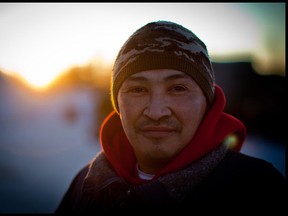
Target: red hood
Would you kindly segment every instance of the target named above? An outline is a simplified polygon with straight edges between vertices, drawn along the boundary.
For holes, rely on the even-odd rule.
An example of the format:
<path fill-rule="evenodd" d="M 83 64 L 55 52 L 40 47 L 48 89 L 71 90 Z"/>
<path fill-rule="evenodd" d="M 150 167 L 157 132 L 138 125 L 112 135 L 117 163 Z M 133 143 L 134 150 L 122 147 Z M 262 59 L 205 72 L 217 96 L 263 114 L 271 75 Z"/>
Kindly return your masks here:
<path fill-rule="evenodd" d="M 236 134 L 238 139 L 237 145 L 233 147 L 235 150 L 240 151 L 246 136 L 246 129 L 242 122 L 229 114 L 223 112 L 226 101 L 223 92 L 219 86 L 215 86 L 215 99 L 213 105 L 206 115 L 198 129 L 198 130 L 191 142 L 165 167 L 156 174 L 156 177 L 168 173 L 181 169 L 195 161 L 221 144 L 222 144 L 226 137 L 232 134 Z M 125 134 L 118 114 L 113 111 L 105 120 L 101 126 L 100 137 L 100 141 L 102 148 L 102 150 L 118 175 L 122 176 L 128 182 L 136 184 L 142 183 L 144 180 L 139 179 L 136 173 L 136 164 L 137 162 L 132 148 Z"/>

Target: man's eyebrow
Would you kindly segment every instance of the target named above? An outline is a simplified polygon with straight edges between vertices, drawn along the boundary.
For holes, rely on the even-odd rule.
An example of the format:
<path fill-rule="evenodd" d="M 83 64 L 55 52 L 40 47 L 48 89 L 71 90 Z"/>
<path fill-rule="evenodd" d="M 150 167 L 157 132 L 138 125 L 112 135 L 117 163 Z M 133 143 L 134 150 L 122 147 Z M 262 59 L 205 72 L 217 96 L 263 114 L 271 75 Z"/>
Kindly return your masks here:
<path fill-rule="evenodd" d="M 191 79 L 191 77 L 186 74 L 182 73 L 184 74 L 172 74 L 166 77 L 164 77 L 165 82 L 166 81 L 170 81 L 178 79 Z M 143 81 L 141 82 L 149 81 L 149 78 L 136 74 L 138 75 L 131 76 L 126 79 L 129 81 L 140 81 L 138 82 Z"/>

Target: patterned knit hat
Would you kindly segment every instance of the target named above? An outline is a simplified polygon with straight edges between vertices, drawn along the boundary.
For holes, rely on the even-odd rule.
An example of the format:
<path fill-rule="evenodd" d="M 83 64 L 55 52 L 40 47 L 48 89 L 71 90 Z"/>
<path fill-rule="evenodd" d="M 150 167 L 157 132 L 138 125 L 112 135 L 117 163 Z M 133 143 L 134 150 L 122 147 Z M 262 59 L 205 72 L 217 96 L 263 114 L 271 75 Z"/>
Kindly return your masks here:
<path fill-rule="evenodd" d="M 125 79 L 133 74 L 146 70 L 159 69 L 173 69 L 181 71 L 192 77 L 202 89 L 210 106 L 212 104 L 214 96 L 214 87 L 215 81 L 214 74 L 205 44 L 191 31 L 178 24 L 167 21 L 158 21 L 149 23 L 139 29 L 133 34 L 127 40 L 120 50 L 114 64 L 113 75 L 111 81 L 111 99 L 115 110 L 119 112 L 117 97 L 119 89 Z"/>

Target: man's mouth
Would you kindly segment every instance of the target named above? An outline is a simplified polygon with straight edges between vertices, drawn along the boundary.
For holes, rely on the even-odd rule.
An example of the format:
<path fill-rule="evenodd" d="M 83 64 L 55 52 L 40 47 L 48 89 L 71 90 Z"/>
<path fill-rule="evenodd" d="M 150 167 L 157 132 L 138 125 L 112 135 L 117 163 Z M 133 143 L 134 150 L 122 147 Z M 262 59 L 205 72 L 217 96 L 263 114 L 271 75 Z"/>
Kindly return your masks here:
<path fill-rule="evenodd" d="M 165 138 L 170 136 L 177 131 L 173 128 L 165 126 L 146 126 L 140 129 L 141 134 L 148 138 L 152 138 L 157 139 Z"/>

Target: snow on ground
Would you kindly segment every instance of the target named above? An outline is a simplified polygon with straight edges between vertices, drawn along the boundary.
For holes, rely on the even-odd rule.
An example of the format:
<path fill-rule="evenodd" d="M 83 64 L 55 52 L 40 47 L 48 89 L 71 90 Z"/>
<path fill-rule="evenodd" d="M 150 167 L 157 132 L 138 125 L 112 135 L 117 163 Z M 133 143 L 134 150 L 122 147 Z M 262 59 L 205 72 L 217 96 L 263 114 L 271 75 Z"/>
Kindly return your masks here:
<path fill-rule="evenodd" d="M 5 92 L 0 93 L 0 169 L 1 176 L 0 181 L 0 213 L 52 213 L 56 208 L 76 173 L 95 156 L 100 149 L 98 141 L 92 134 L 95 118 L 94 114 L 97 107 L 97 97 L 89 91 L 84 89 L 77 89 L 59 94 L 44 100 L 33 99 L 22 92 L 18 92 L 13 90 L 9 93 Z M 285 171 L 285 150 L 283 145 L 277 145 L 255 137 L 248 137 L 248 138 L 241 152 L 263 158 L 273 163 L 284 175 Z"/>
<path fill-rule="evenodd" d="M 1 102 L 0 107 L 0 171 L 1 175 L 0 182 L 0 213 L 49 213 L 54 211 L 75 174 L 87 163 L 92 159 L 99 150 L 99 145 L 98 141 L 92 134 L 94 125 L 97 97 L 88 90 L 84 89 L 75 89 L 77 90 L 62 93 L 44 100 L 32 99 L 27 95 L 16 92 L 10 92 L 6 95 L 0 95 Z"/>

